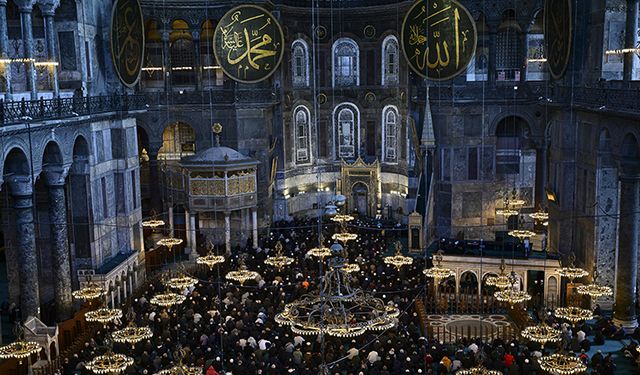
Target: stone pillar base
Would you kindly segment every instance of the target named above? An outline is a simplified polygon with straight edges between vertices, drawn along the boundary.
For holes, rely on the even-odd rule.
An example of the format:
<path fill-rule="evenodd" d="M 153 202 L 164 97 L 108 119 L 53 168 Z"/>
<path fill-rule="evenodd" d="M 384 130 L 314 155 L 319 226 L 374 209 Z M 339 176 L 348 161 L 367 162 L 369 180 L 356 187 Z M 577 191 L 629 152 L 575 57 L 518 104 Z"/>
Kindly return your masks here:
<path fill-rule="evenodd" d="M 638 327 L 638 323 L 637 319 L 623 319 L 615 318 L 614 316 L 613 320 L 612 320 L 615 326 L 620 327 L 625 331 L 625 333 L 629 334 L 633 333 L 636 328 Z"/>

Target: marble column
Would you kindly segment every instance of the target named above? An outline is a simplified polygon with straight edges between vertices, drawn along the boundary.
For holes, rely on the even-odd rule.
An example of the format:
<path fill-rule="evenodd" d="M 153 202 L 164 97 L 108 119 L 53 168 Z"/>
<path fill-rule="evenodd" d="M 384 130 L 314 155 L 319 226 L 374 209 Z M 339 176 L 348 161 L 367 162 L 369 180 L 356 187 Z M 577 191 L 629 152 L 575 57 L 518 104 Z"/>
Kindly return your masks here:
<path fill-rule="evenodd" d="M 169 206 L 168 209 L 168 217 L 170 233 L 170 237 L 174 237 L 174 210 L 173 206 Z"/>
<path fill-rule="evenodd" d="M 157 213 L 162 212 L 162 203 L 161 199 L 162 195 L 160 189 L 159 179 L 158 174 L 158 151 L 162 145 L 162 143 L 158 144 L 150 144 L 147 151 L 149 159 L 149 189 L 151 209 Z"/>
<path fill-rule="evenodd" d="M 202 86 L 202 69 L 201 65 L 200 42 L 200 31 L 193 31 L 192 36 L 194 47 L 194 59 L 195 63 L 194 66 L 196 82 L 196 90 L 201 90 Z"/>
<path fill-rule="evenodd" d="M 197 243 L 196 224 L 195 226 L 196 222 L 195 214 L 190 214 L 189 217 L 190 224 L 191 238 L 192 256 L 194 259 L 198 256 L 197 249 Z"/>
<path fill-rule="evenodd" d="M 636 44 L 638 29 L 638 0 L 626 0 L 626 7 L 627 8 L 626 15 L 625 41 L 624 48 L 636 48 Z M 633 64 L 636 57 L 636 53 L 625 53 L 623 56 L 623 81 L 630 81 L 634 79 L 633 74 Z"/>
<path fill-rule="evenodd" d="M 186 239 L 185 248 L 191 248 L 191 232 L 190 223 L 189 212 L 187 208 L 185 206 L 184 210 L 185 226 L 185 235 Z"/>
<path fill-rule="evenodd" d="M 638 325 L 636 311 L 636 291 L 638 267 L 638 251 L 640 227 L 640 175 L 629 176 L 624 174 L 620 179 L 620 202 L 618 234 L 618 246 L 616 276 L 616 291 L 613 318 L 614 324 L 620 326 L 628 333 L 633 331 Z"/>
<path fill-rule="evenodd" d="M 51 61 L 57 61 L 57 56 L 54 22 L 55 11 L 59 4 L 59 0 L 49 0 L 39 3 L 44 21 L 48 60 Z M 59 98 L 59 90 L 57 70 L 59 69 L 55 66 L 51 66 L 47 68 L 52 80 L 52 89 L 54 98 Z"/>
<path fill-rule="evenodd" d="M 7 21 L 6 12 L 7 0 L 0 0 L 0 58 L 8 58 L 9 45 Z M 1 64 L 0 68 L 5 79 L 6 83 L 5 100 L 12 100 L 11 75 L 11 64 Z"/>
<path fill-rule="evenodd" d="M 256 207 L 251 210 L 252 214 L 252 224 L 253 234 L 252 232 L 253 240 L 253 247 L 254 249 L 258 248 L 258 226 L 257 211 Z"/>
<path fill-rule="evenodd" d="M 231 253 L 231 245 L 230 243 L 231 239 L 230 218 L 230 212 L 225 212 L 224 223 L 225 223 L 224 227 L 225 231 L 225 245 L 226 253 L 229 254 Z"/>
<path fill-rule="evenodd" d="M 54 290 L 56 310 L 56 316 L 59 322 L 69 319 L 73 316 L 73 306 L 70 258 L 68 238 L 66 200 L 64 187 L 65 183 L 66 171 L 60 170 L 46 170 L 43 173 L 48 190 L 49 217 L 51 226 L 52 256 L 53 263 L 52 268 L 54 272 Z"/>
<path fill-rule="evenodd" d="M 25 59 L 34 59 L 34 47 L 32 27 L 32 18 L 33 2 L 29 0 L 25 1 L 16 1 L 20 12 L 23 47 L 23 55 Z M 30 91 L 30 96 L 32 100 L 37 99 L 37 84 L 35 66 L 33 61 L 24 63 L 27 74 L 27 86 Z"/>
<path fill-rule="evenodd" d="M 11 180 L 7 181 L 13 201 L 15 211 L 16 229 L 16 241 L 18 256 L 18 265 L 20 277 L 20 306 L 23 320 L 31 316 L 40 317 L 40 311 L 39 284 L 38 271 L 38 261 L 35 240 L 35 234 L 33 210 L 33 190 L 31 178 L 28 176 L 12 176 Z"/>
<path fill-rule="evenodd" d="M 170 33 L 168 30 L 164 30 L 161 34 L 162 47 L 163 51 L 163 71 L 164 77 L 163 77 L 165 84 L 165 92 L 169 92 L 172 90 L 171 79 L 172 72 L 171 68 L 170 55 Z"/>

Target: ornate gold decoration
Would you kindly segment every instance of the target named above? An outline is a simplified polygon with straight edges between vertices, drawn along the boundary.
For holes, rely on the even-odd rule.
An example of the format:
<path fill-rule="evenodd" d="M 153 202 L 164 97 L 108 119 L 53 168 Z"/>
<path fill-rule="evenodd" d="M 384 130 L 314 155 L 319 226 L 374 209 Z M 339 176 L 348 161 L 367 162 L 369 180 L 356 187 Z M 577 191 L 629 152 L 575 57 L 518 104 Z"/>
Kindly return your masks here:
<path fill-rule="evenodd" d="M 331 218 L 332 221 L 340 223 L 347 222 L 354 220 L 354 216 L 346 214 L 337 214 L 332 217 Z"/>
<path fill-rule="evenodd" d="M 515 286 L 517 280 L 515 272 L 512 272 L 509 278 L 510 280 L 510 287 L 503 290 L 498 291 L 494 293 L 494 297 L 499 301 L 508 303 L 512 306 L 516 304 L 525 302 L 533 298 L 527 292 L 516 289 L 516 284 Z"/>
<path fill-rule="evenodd" d="M 110 374 L 108 375 L 123 373 L 127 367 L 133 365 L 134 361 L 133 359 L 122 354 L 118 354 L 109 352 L 104 355 L 98 356 L 93 359 L 89 362 L 85 364 L 85 367 L 96 374 Z"/>
<path fill-rule="evenodd" d="M 499 267 L 500 269 L 500 274 L 497 276 L 490 276 L 486 278 L 485 283 L 490 286 L 494 286 L 499 289 L 504 289 L 508 288 L 511 284 L 510 278 L 505 271 L 506 267 L 505 261 L 503 258 Z"/>
<path fill-rule="evenodd" d="M 138 0 L 117 0 L 113 3 L 111 22 L 110 43 L 112 60 L 115 71 L 122 84 L 130 88 L 134 87 L 139 80 L 142 69 L 145 46 L 145 41 L 144 24 L 142 11 Z"/>
<path fill-rule="evenodd" d="M 573 283 L 574 279 L 584 277 L 590 274 L 589 272 L 581 268 L 575 267 L 575 262 L 576 258 L 573 252 L 569 256 L 569 264 L 567 267 L 563 267 L 556 270 L 560 275 L 569 279 L 570 283 Z"/>
<path fill-rule="evenodd" d="M 549 213 L 543 210 L 539 210 L 534 213 L 529 214 L 530 217 L 537 221 L 543 222 L 548 221 L 549 217 Z"/>
<path fill-rule="evenodd" d="M 208 248 L 208 254 L 205 256 L 200 256 L 196 259 L 196 263 L 205 265 L 209 268 L 210 272 L 216 264 L 224 263 L 225 259 L 224 256 L 218 255 L 213 254 L 213 244 L 209 243 Z"/>
<path fill-rule="evenodd" d="M 166 307 L 170 307 L 175 305 L 182 304 L 186 300 L 186 296 L 180 294 L 168 292 L 170 293 L 166 293 L 158 294 L 151 298 L 150 303 L 161 306 Z"/>
<path fill-rule="evenodd" d="M 284 267 L 289 265 L 293 263 L 294 259 L 290 257 L 285 256 L 283 253 L 283 247 L 280 241 L 278 241 L 275 246 L 276 254 L 275 256 L 266 258 L 265 263 L 271 266 L 275 267 L 280 271 Z"/>
<path fill-rule="evenodd" d="M 153 333 L 149 327 L 138 327 L 131 323 L 130 325 L 123 329 L 113 332 L 112 335 L 113 340 L 120 343 L 124 343 L 131 344 L 132 348 L 135 348 L 135 344 L 144 340 L 150 339 L 153 335 Z"/>
<path fill-rule="evenodd" d="M 190 288 L 198 283 L 198 280 L 189 276 L 181 274 L 177 276 L 169 279 L 165 281 L 165 285 L 171 288 L 179 290 L 184 290 Z"/>
<path fill-rule="evenodd" d="M 565 319 L 573 323 L 575 323 L 587 320 L 593 319 L 593 313 L 591 310 L 585 309 L 578 307 L 572 306 L 567 307 L 560 307 L 555 309 L 554 314 L 557 318 Z"/>
<path fill-rule="evenodd" d="M 239 266 L 238 270 L 228 272 L 225 277 L 226 279 L 236 281 L 240 283 L 240 285 L 244 285 L 245 282 L 249 280 L 255 280 L 261 276 L 258 272 L 248 270 L 245 264 L 244 258 L 242 256 L 239 261 Z"/>
<path fill-rule="evenodd" d="M 405 56 L 411 69 L 424 78 L 435 80 L 445 80 L 453 78 L 464 71 L 474 56 L 477 40 L 477 32 L 474 19 L 465 7 L 455 0 L 444 2 L 433 0 L 417 0 L 406 14 L 402 25 L 400 42 Z"/>
<path fill-rule="evenodd" d="M 323 259 L 326 257 L 330 256 L 332 254 L 331 250 L 323 245 L 324 241 L 324 237 L 321 233 L 319 236 L 319 243 L 318 247 L 310 249 L 307 253 L 307 255 L 320 258 Z"/>
<path fill-rule="evenodd" d="M 529 230 L 525 230 L 519 229 L 517 230 L 512 230 L 508 232 L 508 235 L 514 237 L 518 238 L 521 241 L 527 238 L 535 237 L 536 233 L 534 232 Z"/>
<path fill-rule="evenodd" d="M 586 372 L 587 368 L 578 357 L 571 357 L 558 353 L 557 353 L 541 357 L 538 361 L 542 370 L 555 375 L 571 375 Z"/>
<path fill-rule="evenodd" d="M 499 215 L 507 217 L 514 216 L 519 214 L 519 211 L 514 209 L 505 208 L 501 208 L 496 210 L 496 214 Z"/>
<path fill-rule="evenodd" d="M 562 339 L 562 332 L 559 330 L 551 327 L 544 322 L 535 326 L 531 326 L 524 328 L 521 332 L 521 336 L 526 339 L 530 341 L 539 343 L 543 345 L 549 342 L 560 342 Z"/>
<path fill-rule="evenodd" d="M 384 263 L 392 265 L 396 267 L 399 271 L 402 266 L 409 265 L 413 264 L 413 258 L 407 256 L 403 256 L 401 252 L 402 248 L 402 244 L 398 240 L 395 244 L 395 255 L 391 256 L 384 257 Z"/>
<path fill-rule="evenodd" d="M 154 375 L 202 375 L 202 368 L 198 367 L 190 367 L 182 365 L 178 365 L 171 368 L 159 371 Z"/>
<path fill-rule="evenodd" d="M 24 358 L 28 358 L 32 355 L 40 352 L 42 348 L 38 343 L 24 340 L 24 328 L 22 324 L 17 324 L 14 329 L 17 340 L 7 345 L 0 347 L 0 359 L 18 359 L 20 366 Z"/>
<path fill-rule="evenodd" d="M 581 285 L 577 287 L 577 292 L 584 295 L 589 295 L 590 297 L 595 299 L 604 296 L 612 296 L 613 292 L 612 288 L 608 286 L 597 284 L 598 273 L 594 266 L 593 277 L 593 283 L 585 285 Z"/>
<path fill-rule="evenodd" d="M 481 365 L 479 366 L 468 369 L 462 369 L 457 371 L 456 374 L 459 375 L 503 375 L 503 373 L 499 371 L 495 370 L 490 370 Z"/>
<path fill-rule="evenodd" d="M 214 39 L 213 48 L 216 59 L 227 76 L 238 82 L 249 83 L 259 82 L 268 78 L 277 70 L 284 54 L 284 38 L 281 26 L 273 15 L 264 8 L 253 5 L 241 5 L 228 11 L 219 21 L 214 33 Z"/>
<path fill-rule="evenodd" d="M 212 131 L 217 135 L 223 132 L 223 126 L 218 122 L 217 122 L 212 125 Z"/>
<path fill-rule="evenodd" d="M 156 228 L 165 225 L 165 223 L 163 220 L 149 219 L 151 220 L 142 221 L 143 228 L 144 227 Z"/>
<path fill-rule="evenodd" d="M 95 283 L 89 281 L 85 286 L 78 290 L 72 292 L 73 298 L 81 299 L 86 301 L 98 298 L 106 294 L 106 290 L 102 287 Z"/>
<path fill-rule="evenodd" d="M 423 270 L 423 272 L 427 277 L 434 278 L 438 283 L 438 281 L 455 275 L 454 271 L 441 265 L 443 258 L 444 251 L 440 250 L 434 255 L 434 266 L 430 268 Z"/>
<path fill-rule="evenodd" d="M 345 263 L 343 269 L 344 272 L 349 273 L 356 273 L 361 271 L 359 270 L 361 270 L 359 265 L 354 263 Z"/>
<path fill-rule="evenodd" d="M 396 307 L 384 304 L 382 300 L 365 293 L 358 289 L 352 289 L 349 276 L 344 272 L 345 258 L 337 254 L 328 261 L 330 269 L 321 280 L 320 291 L 305 295 L 300 299 L 285 305 L 284 311 L 276 315 L 275 319 L 278 324 L 291 326 L 292 332 L 302 335 L 316 335 L 323 334 L 339 337 L 352 337 L 362 335 L 368 330 L 379 331 L 388 329 L 397 325 L 397 318 L 400 312 Z"/>
<path fill-rule="evenodd" d="M 167 247 L 170 252 L 174 246 L 180 245 L 183 241 L 182 239 L 178 238 L 171 237 L 167 237 L 159 240 L 156 244 L 159 246 L 163 246 Z"/>
<path fill-rule="evenodd" d="M 109 308 L 104 307 L 96 310 L 85 312 L 85 320 L 88 322 L 97 322 L 103 324 L 104 328 L 109 323 L 121 318 L 123 314 L 122 315 L 122 310 Z"/>

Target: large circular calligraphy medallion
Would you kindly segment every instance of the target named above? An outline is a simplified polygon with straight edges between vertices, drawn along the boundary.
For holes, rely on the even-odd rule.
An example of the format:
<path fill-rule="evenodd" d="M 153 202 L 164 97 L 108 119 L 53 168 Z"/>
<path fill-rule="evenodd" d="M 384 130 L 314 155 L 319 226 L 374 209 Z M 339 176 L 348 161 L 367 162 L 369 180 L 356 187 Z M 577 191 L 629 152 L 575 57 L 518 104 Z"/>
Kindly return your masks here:
<path fill-rule="evenodd" d="M 547 64 L 552 78 L 559 79 L 563 76 L 569 63 L 572 41 L 573 23 L 571 0 L 546 0 L 544 7 L 544 29 L 545 47 L 547 58 Z"/>
<path fill-rule="evenodd" d="M 224 15 L 217 25 L 214 35 L 214 53 L 219 64 L 225 73 L 234 80 L 246 83 L 254 83 L 267 79 L 276 71 L 283 57 L 284 47 L 284 39 L 282 30 L 280 25 L 270 12 L 260 7 L 252 5 L 242 5 L 232 9 Z"/>
<path fill-rule="evenodd" d="M 417 0 L 404 17 L 401 32 L 401 42 L 403 51 L 409 65 L 415 72 L 423 77 L 433 80 L 445 80 L 453 78 L 464 71 L 474 56 L 477 40 L 477 32 L 475 22 L 467 9 L 455 0 Z"/>
<path fill-rule="evenodd" d="M 111 41 L 110 39 L 112 60 L 116 73 L 122 83 L 127 87 L 131 87 L 135 86 L 139 79 L 141 73 L 144 55 L 145 41 L 143 17 L 140 5 L 138 0 L 116 0 L 113 5 L 111 23 Z"/>

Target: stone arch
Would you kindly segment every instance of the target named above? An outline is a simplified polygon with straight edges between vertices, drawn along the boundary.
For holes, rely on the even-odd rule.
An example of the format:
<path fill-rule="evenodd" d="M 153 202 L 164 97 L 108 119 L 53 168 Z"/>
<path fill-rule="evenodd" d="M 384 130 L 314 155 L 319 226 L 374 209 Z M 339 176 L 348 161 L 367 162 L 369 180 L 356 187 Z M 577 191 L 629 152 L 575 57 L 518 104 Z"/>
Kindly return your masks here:
<path fill-rule="evenodd" d="M 601 153 L 611 153 L 612 149 L 611 148 L 611 136 L 609 130 L 606 128 L 602 128 L 599 133 L 597 145 L 598 145 L 598 152 Z"/>
<path fill-rule="evenodd" d="M 459 282 L 458 280 L 460 290 L 461 292 L 464 290 L 471 294 L 478 294 L 478 277 L 476 271 L 470 270 L 464 270 L 460 275 Z"/>
<path fill-rule="evenodd" d="M 63 164 L 63 156 L 59 146 L 57 142 L 50 140 L 46 145 L 43 151 L 41 161 L 42 159 L 42 167 L 43 169 L 49 166 L 59 166 Z"/>
<path fill-rule="evenodd" d="M 637 139 L 635 135 L 631 133 L 627 133 L 624 137 L 621 144 L 622 146 L 620 150 L 620 156 L 626 159 L 635 160 L 640 161 L 640 148 Z"/>
<path fill-rule="evenodd" d="M 26 154 L 20 147 L 14 147 L 8 151 L 4 159 L 3 170 L 3 174 L 6 181 L 7 176 L 16 175 L 30 176 L 30 165 Z"/>
<path fill-rule="evenodd" d="M 77 135 L 74 140 L 73 153 L 73 158 L 80 157 L 88 159 L 91 154 L 90 147 L 84 135 Z"/>

